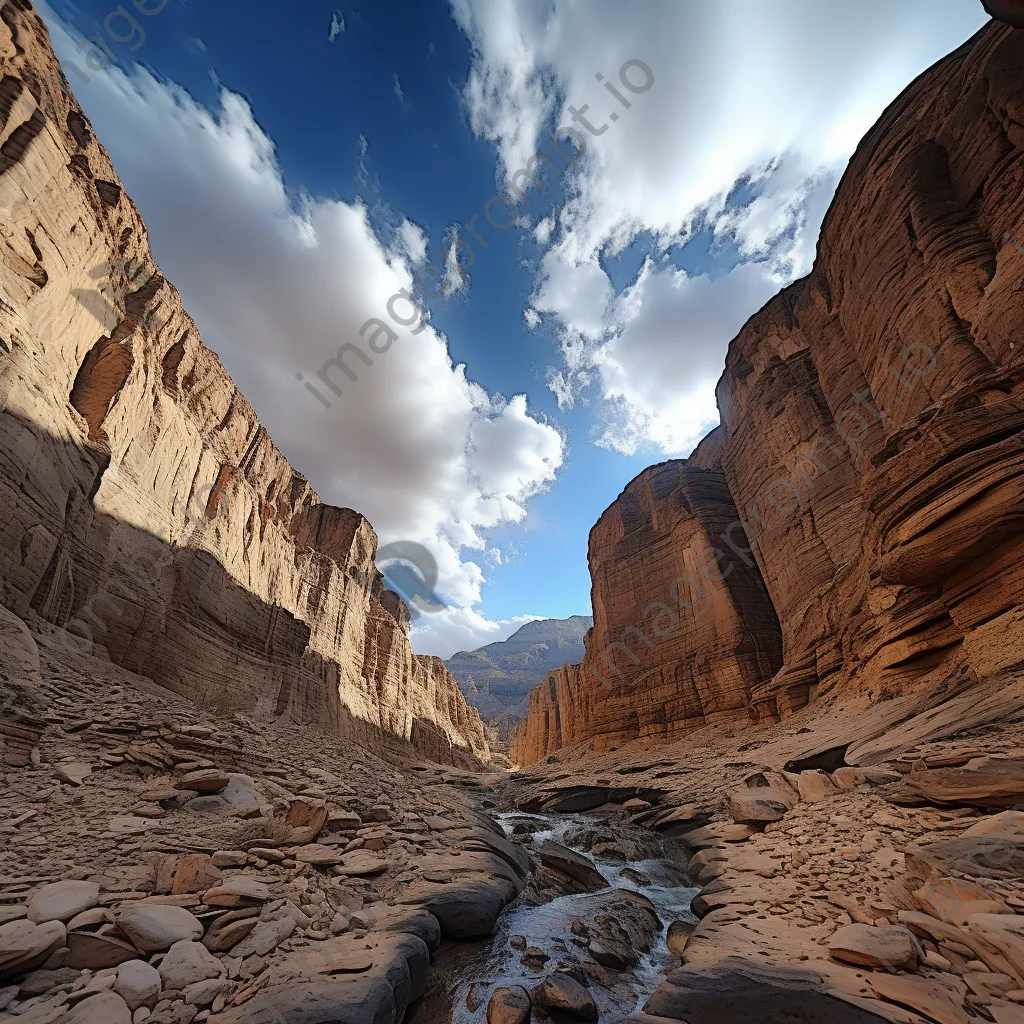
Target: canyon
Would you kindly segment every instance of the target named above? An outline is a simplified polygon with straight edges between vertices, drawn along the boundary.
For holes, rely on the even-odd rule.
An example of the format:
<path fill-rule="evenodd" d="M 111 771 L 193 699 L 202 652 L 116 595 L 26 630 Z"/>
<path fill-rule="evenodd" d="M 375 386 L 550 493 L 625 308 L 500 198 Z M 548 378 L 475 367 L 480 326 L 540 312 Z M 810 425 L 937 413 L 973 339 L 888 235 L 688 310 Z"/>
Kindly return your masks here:
<path fill-rule="evenodd" d="M 411 652 L 408 610 L 375 570 L 376 532 L 359 512 L 325 504 L 277 449 L 151 258 L 145 226 L 60 72 L 44 25 L 28 0 L 0 6 L 0 1019 L 23 1024 L 557 1024 L 564 1021 L 831 1024 L 1024 1023 L 1024 516 L 1024 374 L 1014 335 L 1024 300 L 1024 0 L 989 0 L 994 21 L 906 88 L 858 147 L 826 217 L 813 271 L 771 300 L 732 341 L 718 391 L 721 422 L 690 455 L 642 471 L 590 532 L 593 618 L 526 624 L 511 640 L 443 661 Z M 512 772 L 490 750 L 481 717 L 459 686 L 514 709 L 539 665 L 546 673 L 511 740 Z M 557 666 L 585 630 L 582 660 Z"/>
<path fill-rule="evenodd" d="M 1006 25 L 993 24 L 918 78 L 891 105 L 859 145 L 824 221 L 812 273 L 784 289 L 748 321 L 731 344 L 717 391 L 721 422 L 686 459 L 656 465 L 633 480 L 592 529 L 589 546 L 594 622 L 582 661 L 554 670 L 530 696 L 527 720 L 511 738 L 511 758 L 524 766 L 570 746 L 599 754 L 634 740 L 663 742 L 712 723 L 769 724 L 811 703 L 870 702 L 918 691 L 970 687 L 1021 665 L 1024 583 L 1022 526 L 1023 352 L 1014 331 L 1024 308 L 1021 184 L 1024 173 L 1024 84 L 1019 36 Z"/>

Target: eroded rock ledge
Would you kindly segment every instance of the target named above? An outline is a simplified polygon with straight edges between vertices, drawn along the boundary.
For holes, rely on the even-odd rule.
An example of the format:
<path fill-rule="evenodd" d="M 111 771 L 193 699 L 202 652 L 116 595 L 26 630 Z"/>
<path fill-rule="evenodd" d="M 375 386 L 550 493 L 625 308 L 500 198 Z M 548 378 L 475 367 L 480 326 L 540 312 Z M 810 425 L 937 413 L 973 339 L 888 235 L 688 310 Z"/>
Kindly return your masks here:
<path fill-rule="evenodd" d="M 0 561 L 0 602 L 42 636 L 74 653 L 94 653 L 191 699 L 268 718 L 284 715 L 358 741 L 399 736 L 436 759 L 468 763 L 487 753 L 481 722 L 440 660 L 413 656 L 407 637 L 408 613 L 374 568 L 377 539 L 368 521 L 355 511 L 325 505 L 277 449 L 213 352 L 204 347 L 194 324 L 150 255 L 145 226 L 62 78 L 44 26 L 28 3 L 8 2 L 0 12 L 0 347 Z"/>
<path fill-rule="evenodd" d="M 717 394 L 722 423 L 687 460 L 653 466 L 630 484 L 592 530 L 589 551 L 595 621 L 583 663 L 559 670 L 531 695 L 529 717 L 510 746 L 513 760 L 525 765 L 573 743 L 600 752 L 634 739 L 666 739 L 708 722 L 772 722 L 827 694 L 880 699 L 920 689 L 970 685 L 1019 663 L 1022 649 L 1022 468 L 1024 464 L 1024 370 L 1017 329 L 1024 311 L 1024 30 L 994 21 L 909 86 L 863 140 L 844 176 L 823 227 L 813 271 L 769 302 L 732 341 Z M 1011 23 L 1023 7 L 1001 0 L 989 8 Z"/>

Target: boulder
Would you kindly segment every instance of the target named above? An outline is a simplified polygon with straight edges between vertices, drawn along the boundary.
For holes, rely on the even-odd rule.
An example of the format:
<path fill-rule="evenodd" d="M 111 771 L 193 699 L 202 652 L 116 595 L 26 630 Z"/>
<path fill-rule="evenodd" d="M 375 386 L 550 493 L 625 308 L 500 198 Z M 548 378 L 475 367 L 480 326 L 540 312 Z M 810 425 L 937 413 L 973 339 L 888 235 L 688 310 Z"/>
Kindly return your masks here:
<path fill-rule="evenodd" d="M 160 973 L 146 962 L 137 959 L 120 964 L 117 970 L 117 976 L 112 990 L 119 995 L 133 1012 L 141 1006 L 152 1008 L 159 999 L 162 985 Z"/>
<path fill-rule="evenodd" d="M 827 772 L 817 769 L 802 771 L 797 777 L 797 786 L 800 800 L 809 803 L 819 802 L 840 792 L 839 787 L 833 779 Z"/>
<path fill-rule="evenodd" d="M 98 901 L 100 889 L 97 884 L 85 881 L 60 881 L 43 886 L 32 895 L 28 903 L 27 914 L 29 920 L 37 924 L 55 920 L 66 923 L 77 915 L 95 907 Z"/>
<path fill-rule="evenodd" d="M 298 848 L 293 855 L 298 862 L 324 867 L 328 867 L 340 864 L 343 859 L 342 853 L 337 848 L 316 844 L 310 844 Z"/>
<path fill-rule="evenodd" d="M 532 1006 L 529 993 L 520 985 L 498 987 L 492 993 L 486 1009 L 486 1024 L 529 1024 Z"/>
<path fill-rule="evenodd" d="M 553 973 L 531 991 L 531 1000 L 534 1006 L 539 1006 L 574 1020 L 597 1022 L 599 1018 L 598 1008 L 592 996 L 583 985 L 565 973 Z"/>
<path fill-rule="evenodd" d="M 189 940 L 183 940 L 173 944 L 161 961 L 158 970 L 164 990 L 182 990 L 192 984 L 214 978 L 222 977 L 226 972 L 224 964 L 201 943 Z"/>
<path fill-rule="evenodd" d="M 781 820 L 789 810 L 793 808 L 800 798 L 780 772 L 759 772 L 747 777 L 741 784 L 726 791 L 729 812 L 734 821 L 743 824 L 765 824 Z"/>
<path fill-rule="evenodd" d="M 78 969 L 102 970 L 116 967 L 123 963 L 137 959 L 140 951 L 133 945 L 111 934 L 100 934 L 84 931 L 70 931 L 67 936 L 67 943 L 70 953 L 66 965 Z"/>
<path fill-rule="evenodd" d="M 683 958 L 686 943 L 696 927 L 695 923 L 677 920 L 670 923 L 666 936 L 666 943 L 671 954 Z"/>
<path fill-rule="evenodd" d="M 36 924 L 27 920 L 16 920 L 0 926 L 0 981 L 15 977 L 42 965 L 54 951 L 66 945 L 66 930 L 64 924 L 58 921 Z"/>
<path fill-rule="evenodd" d="M 712 1022 L 716 1024 L 865 1024 L 884 1024 L 892 1018 L 880 1016 L 828 993 L 822 978 L 811 971 L 776 965 L 760 964 L 737 957 L 726 957 L 711 966 L 697 968 L 686 966 L 672 971 L 662 978 L 643 1008 L 643 1013 L 627 1019 L 634 1024 L 666 1024 L 670 1021 Z"/>
<path fill-rule="evenodd" d="M 214 1018 L 217 1024 L 277 1024 L 285 1021 L 289 1024 L 325 1024 L 337 1021 L 346 1024 L 390 1024 L 397 1019 L 394 991 L 385 977 L 375 975 L 367 977 L 351 977 L 330 981 L 304 981 L 279 985 L 257 995 L 244 1004 Z"/>
<path fill-rule="evenodd" d="M 587 892 L 607 888 L 608 882 L 588 857 L 550 840 L 541 845 L 540 856 L 542 865 L 566 881 L 573 892 Z"/>
<path fill-rule="evenodd" d="M 426 882 L 415 882 L 405 887 L 399 897 L 402 904 L 422 906 L 438 920 L 443 937 L 457 939 L 480 939 L 491 935 L 502 909 L 516 894 L 515 888 L 500 886 L 500 879 L 437 884 Z"/>
<path fill-rule="evenodd" d="M 835 959 L 843 962 L 865 966 L 893 969 L 914 969 L 918 962 L 918 945 L 908 928 L 899 926 L 879 927 L 857 923 L 840 928 L 828 941 L 829 954 Z"/>
<path fill-rule="evenodd" d="M 60 1018 L 60 1024 L 132 1024 L 132 1014 L 125 1000 L 119 995 L 113 992 L 107 991 L 88 997 L 73 1007 L 67 1015 Z"/>
<path fill-rule="evenodd" d="M 206 891 L 203 899 L 208 906 L 225 907 L 241 907 L 256 906 L 269 902 L 274 898 L 273 893 L 267 885 L 247 875 L 239 874 L 223 879 L 219 885 Z"/>
<path fill-rule="evenodd" d="M 186 909 L 169 905 L 147 904 L 137 904 L 123 909 L 117 917 L 117 924 L 140 952 L 162 952 L 181 940 L 194 940 L 202 937 L 204 929 L 200 921 Z"/>

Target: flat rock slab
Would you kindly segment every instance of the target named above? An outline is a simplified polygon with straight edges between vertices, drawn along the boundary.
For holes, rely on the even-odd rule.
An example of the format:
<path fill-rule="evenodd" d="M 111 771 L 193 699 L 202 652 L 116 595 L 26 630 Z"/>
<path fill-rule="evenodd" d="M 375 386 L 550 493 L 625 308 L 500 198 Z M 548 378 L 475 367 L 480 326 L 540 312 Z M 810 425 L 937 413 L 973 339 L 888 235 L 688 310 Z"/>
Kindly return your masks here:
<path fill-rule="evenodd" d="M 382 873 L 387 870 L 390 865 L 389 861 L 372 853 L 365 853 L 360 850 L 342 856 L 340 863 L 335 864 L 333 868 L 335 874 L 354 877 L 371 877 Z"/>
<path fill-rule="evenodd" d="M 712 1021 L 716 1024 L 870 1024 L 887 1024 L 886 1019 L 827 993 L 822 978 L 811 972 L 776 966 L 760 965 L 734 957 L 728 957 L 711 966 L 698 969 L 684 967 L 671 972 L 664 977 L 643 1008 L 643 1013 L 630 1019 L 638 1024 L 655 1019 L 689 1021 Z"/>
<path fill-rule="evenodd" d="M 994 832 L 938 841 L 921 846 L 911 844 L 906 851 L 906 866 L 910 874 L 926 882 L 949 875 L 961 874 L 979 878 L 1014 879 L 1024 878 L 1024 840 L 1011 840 L 999 832 Z"/>
<path fill-rule="evenodd" d="M 338 981 L 306 982 L 283 985 L 261 993 L 238 1008 L 209 1018 L 211 1024 L 280 1024 L 284 1020 L 290 1024 L 323 1024 L 343 1021 L 347 1024 L 391 1024 L 396 1018 L 394 992 L 385 978 L 357 976 Z"/>
<path fill-rule="evenodd" d="M 175 788 L 182 791 L 193 790 L 205 795 L 217 794 L 226 789 L 231 780 L 227 774 L 215 769 L 200 769 L 186 774 L 175 782 Z"/>
<path fill-rule="evenodd" d="M 912 772 L 891 792 L 889 799 L 898 804 L 913 805 L 935 804 L 940 805 L 966 805 L 987 808 L 1007 808 L 1024 802 L 1024 760 L 984 756 L 971 760 L 964 766 Z"/>

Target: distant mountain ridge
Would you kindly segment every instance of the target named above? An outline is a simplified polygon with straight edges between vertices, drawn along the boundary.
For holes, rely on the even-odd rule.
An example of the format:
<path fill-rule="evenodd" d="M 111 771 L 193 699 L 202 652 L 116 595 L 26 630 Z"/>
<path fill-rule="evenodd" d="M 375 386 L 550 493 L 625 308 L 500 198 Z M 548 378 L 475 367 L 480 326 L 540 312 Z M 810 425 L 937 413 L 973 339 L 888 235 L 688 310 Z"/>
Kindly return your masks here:
<path fill-rule="evenodd" d="M 478 708 L 483 719 L 496 719 L 507 714 L 519 720 L 526 716 L 526 699 L 530 690 L 541 683 L 549 671 L 566 663 L 580 661 L 585 653 L 583 637 L 593 624 L 592 616 L 575 615 L 564 619 L 545 619 L 528 622 L 505 641 L 492 643 L 473 651 L 460 651 L 446 661 L 468 703 Z"/>

